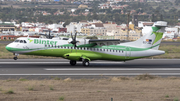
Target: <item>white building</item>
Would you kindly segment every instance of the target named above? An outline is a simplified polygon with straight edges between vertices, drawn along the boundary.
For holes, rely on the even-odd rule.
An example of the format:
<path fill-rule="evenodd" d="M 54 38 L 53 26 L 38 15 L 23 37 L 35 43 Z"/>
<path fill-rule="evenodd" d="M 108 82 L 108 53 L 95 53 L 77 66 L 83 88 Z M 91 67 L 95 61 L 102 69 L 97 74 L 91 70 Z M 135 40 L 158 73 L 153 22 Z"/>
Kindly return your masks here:
<path fill-rule="evenodd" d="M 82 23 L 72 22 L 70 24 L 66 26 L 67 30 L 68 33 L 72 33 L 70 32 L 75 33 L 77 30 L 77 32 L 81 32 L 81 28 L 83 24 Z"/>
<path fill-rule="evenodd" d="M 109 36 L 115 36 L 118 32 L 118 30 L 107 30 L 106 35 Z"/>
<path fill-rule="evenodd" d="M 163 35 L 163 39 L 164 38 L 172 39 L 175 38 L 175 35 L 178 35 L 178 28 L 174 27 L 166 27 L 165 31 Z"/>
<path fill-rule="evenodd" d="M 155 23 L 154 22 L 150 22 L 142 21 L 138 21 L 138 27 L 140 27 L 151 26 Z"/>
<path fill-rule="evenodd" d="M 64 26 L 61 24 L 49 24 L 47 27 L 47 28 L 52 30 L 54 32 L 58 32 L 59 29 L 57 28 L 62 28 Z"/>

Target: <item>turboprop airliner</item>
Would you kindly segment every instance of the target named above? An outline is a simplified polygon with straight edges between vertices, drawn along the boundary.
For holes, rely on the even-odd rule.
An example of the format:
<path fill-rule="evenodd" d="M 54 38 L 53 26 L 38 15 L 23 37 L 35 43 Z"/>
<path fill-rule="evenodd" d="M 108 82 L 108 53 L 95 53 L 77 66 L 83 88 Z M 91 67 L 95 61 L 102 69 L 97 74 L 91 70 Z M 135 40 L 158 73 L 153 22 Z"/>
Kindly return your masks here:
<path fill-rule="evenodd" d="M 133 42 L 120 43 L 120 40 L 116 39 L 108 40 L 96 40 L 92 39 L 88 40 L 88 42 L 82 44 L 78 44 L 82 42 L 76 40 L 76 33 L 74 37 L 71 35 L 72 38 L 68 39 L 69 38 L 64 38 L 60 40 L 48 39 L 33 38 L 27 37 L 22 37 L 18 38 L 13 42 L 7 45 L 6 49 L 11 52 L 15 55 L 14 60 L 17 60 L 17 56 L 20 54 L 27 55 L 50 56 L 55 57 L 61 57 L 70 60 L 70 64 L 73 66 L 76 65 L 76 61 L 82 61 L 83 66 L 89 66 L 89 62 L 95 60 L 102 60 L 121 61 L 125 61 L 142 58 L 147 57 L 164 54 L 165 52 L 158 49 L 160 45 L 165 28 L 167 26 L 167 22 L 161 21 L 159 21 L 153 24 L 151 31 L 139 39 Z"/>

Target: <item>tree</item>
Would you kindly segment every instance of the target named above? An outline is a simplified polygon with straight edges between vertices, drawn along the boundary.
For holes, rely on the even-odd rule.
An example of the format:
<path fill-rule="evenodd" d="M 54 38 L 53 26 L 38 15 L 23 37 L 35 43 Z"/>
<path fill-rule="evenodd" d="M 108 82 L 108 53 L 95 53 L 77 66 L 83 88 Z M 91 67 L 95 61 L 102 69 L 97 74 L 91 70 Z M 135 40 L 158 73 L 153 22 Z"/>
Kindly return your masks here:
<path fill-rule="evenodd" d="M 174 2 L 176 6 L 180 4 L 180 0 L 177 0 Z"/>
<path fill-rule="evenodd" d="M 155 21 L 155 17 L 153 13 L 152 15 L 152 19 L 151 19 L 153 23 Z"/>
<path fill-rule="evenodd" d="M 54 21 L 50 20 L 49 19 L 48 24 L 53 24 L 53 22 Z"/>
<path fill-rule="evenodd" d="M 163 15 L 161 13 L 160 18 L 160 20 L 163 21 Z"/>
<path fill-rule="evenodd" d="M 98 16 L 95 11 L 94 13 L 93 11 L 93 17 L 92 15 L 93 19 L 94 19 L 98 20 Z"/>

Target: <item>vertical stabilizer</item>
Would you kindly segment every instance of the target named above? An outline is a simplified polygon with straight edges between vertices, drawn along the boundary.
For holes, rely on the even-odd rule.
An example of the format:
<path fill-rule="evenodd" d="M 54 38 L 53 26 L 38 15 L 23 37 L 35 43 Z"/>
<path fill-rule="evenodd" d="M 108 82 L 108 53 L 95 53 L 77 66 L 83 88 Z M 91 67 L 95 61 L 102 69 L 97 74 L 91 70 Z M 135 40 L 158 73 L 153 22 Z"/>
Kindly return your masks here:
<path fill-rule="evenodd" d="M 150 48 L 158 50 L 160 44 L 162 39 L 163 34 L 165 31 L 165 27 L 167 26 L 167 22 L 161 21 L 157 21 L 159 22 L 155 22 L 154 25 L 153 25 L 151 30 L 149 30 L 149 32 L 145 35 L 136 41 L 132 42 L 124 43 L 120 45 L 125 45 L 138 47 L 145 48 Z"/>

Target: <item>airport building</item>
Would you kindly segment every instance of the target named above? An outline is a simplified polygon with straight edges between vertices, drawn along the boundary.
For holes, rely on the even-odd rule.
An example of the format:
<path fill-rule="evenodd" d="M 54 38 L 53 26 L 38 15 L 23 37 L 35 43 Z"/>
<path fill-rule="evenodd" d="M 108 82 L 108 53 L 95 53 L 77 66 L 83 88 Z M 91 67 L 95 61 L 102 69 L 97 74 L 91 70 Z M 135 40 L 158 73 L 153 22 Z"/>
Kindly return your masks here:
<path fill-rule="evenodd" d="M 9 23 L 11 24 L 7 23 L 0 23 L 0 32 L 5 31 L 15 31 L 16 27 L 14 25 L 14 24 Z"/>

